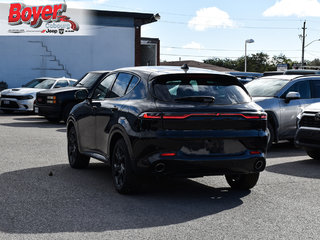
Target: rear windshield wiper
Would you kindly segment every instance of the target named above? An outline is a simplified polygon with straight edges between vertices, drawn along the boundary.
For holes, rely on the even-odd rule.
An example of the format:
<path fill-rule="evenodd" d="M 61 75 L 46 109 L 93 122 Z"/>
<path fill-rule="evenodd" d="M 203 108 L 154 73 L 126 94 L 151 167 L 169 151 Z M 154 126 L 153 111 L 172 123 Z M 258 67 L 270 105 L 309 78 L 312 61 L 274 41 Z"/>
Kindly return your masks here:
<path fill-rule="evenodd" d="M 213 103 L 215 101 L 215 97 L 211 96 L 185 96 L 187 97 L 183 97 L 174 99 L 176 101 L 187 101 L 200 102 Z"/>

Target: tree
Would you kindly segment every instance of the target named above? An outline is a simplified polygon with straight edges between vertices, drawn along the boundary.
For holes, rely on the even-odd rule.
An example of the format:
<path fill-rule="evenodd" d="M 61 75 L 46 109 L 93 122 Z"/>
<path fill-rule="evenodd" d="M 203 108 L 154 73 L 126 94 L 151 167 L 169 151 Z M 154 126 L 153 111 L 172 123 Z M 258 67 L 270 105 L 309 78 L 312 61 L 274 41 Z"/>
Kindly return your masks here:
<path fill-rule="evenodd" d="M 299 64 L 298 62 L 294 61 L 293 61 L 285 56 L 284 54 L 280 54 L 277 56 L 273 56 L 271 62 L 271 64 L 275 66 L 275 69 L 278 64 L 286 64 L 288 65 L 288 69 L 291 69 L 292 68 L 294 64 Z"/>
<path fill-rule="evenodd" d="M 269 71 L 270 67 L 269 62 L 268 64 L 269 55 L 262 52 L 259 53 L 253 54 L 248 57 L 247 60 L 247 68 L 249 72 L 262 72 Z"/>
<path fill-rule="evenodd" d="M 307 63 L 307 65 L 312 66 L 320 66 L 320 59 L 318 58 L 314 59 L 314 60 Z"/>
<path fill-rule="evenodd" d="M 252 72 L 258 72 L 273 71 L 277 70 L 277 64 L 288 64 L 288 69 L 292 69 L 293 65 L 298 65 L 299 63 L 288 58 L 283 54 L 279 54 L 278 56 L 274 56 L 270 59 L 268 54 L 261 52 L 247 56 L 247 71 Z M 204 60 L 204 64 L 205 63 L 228 68 L 233 69 L 239 71 L 244 71 L 244 55 L 234 60 L 227 58 L 223 59 L 215 58 Z M 308 65 L 320 66 L 320 59 L 316 59 L 308 63 L 307 61 Z"/>
<path fill-rule="evenodd" d="M 210 64 L 218 66 L 236 70 L 236 64 L 234 60 L 227 58 L 223 59 L 217 58 L 214 58 L 210 59 L 204 60 L 204 63 Z"/>

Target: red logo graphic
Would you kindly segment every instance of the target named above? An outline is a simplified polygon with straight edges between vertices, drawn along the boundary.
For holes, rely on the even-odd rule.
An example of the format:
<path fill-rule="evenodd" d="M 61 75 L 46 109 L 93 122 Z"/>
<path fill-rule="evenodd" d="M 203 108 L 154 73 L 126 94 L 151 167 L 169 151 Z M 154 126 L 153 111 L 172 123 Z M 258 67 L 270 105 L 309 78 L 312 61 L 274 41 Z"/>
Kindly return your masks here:
<path fill-rule="evenodd" d="M 62 12 L 66 12 L 67 6 L 66 4 L 58 4 L 51 6 L 52 5 L 40 6 L 27 6 L 21 3 L 14 3 L 10 5 L 8 21 L 8 25 L 19 25 L 23 23 L 28 24 L 34 28 L 39 28 L 43 22 L 67 22 L 71 24 L 71 28 L 75 31 L 79 31 L 79 26 L 77 23 L 70 20 L 70 17 L 62 16 Z"/>
<path fill-rule="evenodd" d="M 65 22 L 69 22 L 71 24 L 71 28 L 75 31 L 78 31 L 79 29 L 79 25 L 77 23 L 70 20 L 70 17 L 64 16 L 59 16 L 59 21 Z"/>

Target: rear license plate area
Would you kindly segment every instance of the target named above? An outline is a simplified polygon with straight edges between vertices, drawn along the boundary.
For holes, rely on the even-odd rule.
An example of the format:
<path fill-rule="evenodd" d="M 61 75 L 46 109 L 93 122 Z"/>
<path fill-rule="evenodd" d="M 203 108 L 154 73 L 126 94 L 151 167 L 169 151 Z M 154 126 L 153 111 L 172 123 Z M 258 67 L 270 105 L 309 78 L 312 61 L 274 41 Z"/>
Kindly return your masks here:
<path fill-rule="evenodd" d="M 180 150 L 183 153 L 187 155 L 213 155 L 234 154 L 242 154 L 246 149 L 242 143 L 240 141 L 231 139 L 207 139 L 205 140 L 186 141 L 183 145 Z"/>

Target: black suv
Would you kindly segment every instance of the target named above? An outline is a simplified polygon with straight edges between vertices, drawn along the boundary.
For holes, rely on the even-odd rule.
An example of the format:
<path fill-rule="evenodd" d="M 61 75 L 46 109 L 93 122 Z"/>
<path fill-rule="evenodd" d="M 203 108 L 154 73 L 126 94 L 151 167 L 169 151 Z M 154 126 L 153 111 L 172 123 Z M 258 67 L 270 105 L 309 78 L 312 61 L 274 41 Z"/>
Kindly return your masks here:
<path fill-rule="evenodd" d="M 234 188 L 241 189 L 249 189 L 256 185 L 260 173 L 265 167 L 265 154 L 268 136 L 266 130 L 267 116 L 263 109 L 254 103 L 241 83 L 233 76 L 222 74 L 218 72 L 184 66 L 183 68 L 175 67 L 140 67 L 119 69 L 112 72 L 98 84 L 94 91 L 90 94 L 85 90 L 77 91 L 76 98 L 85 100 L 73 108 L 67 122 L 68 150 L 69 164 L 74 168 L 84 168 L 88 166 L 90 157 L 103 161 L 111 165 L 113 179 L 116 190 L 121 193 L 129 193 L 135 190 L 140 186 L 141 176 L 153 174 L 186 177 L 197 177 L 209 175 L 226 175 L 227 182 Z"/>
<path fill-rule="evenodd" d="M 90 93 L 94 89 L 101 79 L 105 77 L 110 71 L 92 71 L 84 75 L 79 81 L 75 83 L 73 87 L 70 87 L 55 89 L 48 90 L 37 93 L 35 111 L 38 115 L 45 116 L 49 121 L 54 122 L 58 122 L 61 120 L 66 121 L 69 114 L 73 106 L 80 102 L 79 100 L 75 99 L 75 94 L 78 90 L 83 89 L 87 89 Z"/>
<path fill-rule="evenodd" d="M 320 103 L 314 103 L 305 108 L 302 113 L 298 115 L 297 120 L 297 130 L 295 138 L 295 142 L 297 146 L 303 147 L 311 158 L 320 160 Z"/>

